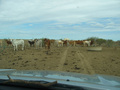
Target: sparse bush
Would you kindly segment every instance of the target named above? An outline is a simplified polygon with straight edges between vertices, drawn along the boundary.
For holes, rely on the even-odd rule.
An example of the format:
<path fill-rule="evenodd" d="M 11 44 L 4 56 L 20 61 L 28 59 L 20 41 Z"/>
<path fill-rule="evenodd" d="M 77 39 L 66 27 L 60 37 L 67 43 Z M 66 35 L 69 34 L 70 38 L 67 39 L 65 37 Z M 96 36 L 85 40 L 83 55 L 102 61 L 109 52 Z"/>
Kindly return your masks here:
<path fill-rule="evenodd" d="M 86 40 L 90 40 L 94 41 L 94 44 L 98 44 L 100 46 L 105 43 L 106 43 L 106 40 L 101 38 L 95 37 L 91 37 Z"/>
<path fill-rule="evenodd" d="M 90 37 L 88 38 L 87 39 L 87 40 L 91 40 L 95 41 L 100 38 L 96 37 Z"/>
<path fill-rule="evenodd" d="M 102 44 L 106 43 L 106 40 L 104 39 L 98 39 L 96 40 L 97 44 L 101 46 Z"/>
<path fill-rule="evenodd" d="M 107 48 L 108 47 L 112 47 L 114 45 L 114 41 L 112 40 L 107 40 L 106 43 Z"/>

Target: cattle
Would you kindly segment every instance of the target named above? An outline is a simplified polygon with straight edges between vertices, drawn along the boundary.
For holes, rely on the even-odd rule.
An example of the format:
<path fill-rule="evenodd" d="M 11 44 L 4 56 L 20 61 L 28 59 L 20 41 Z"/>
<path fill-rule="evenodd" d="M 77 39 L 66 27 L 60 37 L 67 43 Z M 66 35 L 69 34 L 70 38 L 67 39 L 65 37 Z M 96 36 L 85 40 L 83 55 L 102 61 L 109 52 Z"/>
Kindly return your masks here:
<path fill-rule="evenodd" d="M 18 45 L 22 45 L 22 50 L 24 50 L 24 40 L 20 39 L 22 40 L 10 39 L 10 42 L 11 40 L 13 47 L 14 45 L 14 51 L 17 50 L 18 50 Z"/>
<path fill-rule="evenodd" d="M 64 38 L 64 42 L 65 41 L 67 40 L 68 42 L 69 38 Z"/>
<path fill-rule="evenodd" d="M 87 41 L 86 39 L 84 42 L 83 40 L 84 47 L 85 45 L 90 46 L 91 44 L 91 40 Z"/>
<path fill-rule="evenodd" d="M 75 46 L 76 44 L 76 42 L 74 41 L 68 41 L 71 46 Z"/>
<path fill-rule="evenodd" d="M 28 42 L 30 46 L 30 47 L 34 46 L 35 41 L 33 40 L 28 40 Z"/>
<path fill-rule="evenodd" d="M 91 40 L 90 46 L 94 44 L 94 40 Z"/>
<path fill-rule="evenodd" d="M 50 50 L 51 43 L 49 39 L 45 38 L 44 41 L 45 49 Z"/>
<path fill-rule="evenodd" d="M 45 48 L 47 51 L 46 53 L 47 55 L 50 50 L 51 43 L 49 39 L 45 38 L 46 39 L 43 39 Z"/>
<path fill-rule="evenodd" d="M 76 42 L 75 40 L 75 45 L 79 44 L 77 45 L 83 45 L 83 41 L 77 40 Z"/>
<path fill-rule="evenodd" d="M 76 42 L 75 40 L 75 45 L 78 44 L 78 45 L 87 46 L 85 45 L 90 46 L 93 44 L 93 41 L 89 40 L 84 40 L 80 41 L 82 40 L 77 40 Z"/>
<path fill-rule="evenodd" d="M 8 45 L 12 45 L 12 42 L 9 40 L 5 39 L 5 40 L 7 44 Z"/>
<path fill-rule="evenodd" d="M 63 40 L 63 46 L 68 46 L 69 44 L 68 40 Z"/>
<path fill-rule="evenodd" d="M 43 41 L 40 39 L 35 39 L 36 47 L 36 49 L 42 48 Z"/>
<path fill-rule="evenodd" d="M 55 44 L 58 46 L 56 47 L 63 46 L 63 41 L 61 40 L 55 40 Z"/>
<path fill-rule="evenodd" d="M 2 40 L 0 40 L 0 46 L 2 46 Z"/>
<path fill-rule="evenodd" d="M 55 44 L 55 40 L 53 39 L 49 41 L 52 43 L 50 44 L 54 45 Z"/>

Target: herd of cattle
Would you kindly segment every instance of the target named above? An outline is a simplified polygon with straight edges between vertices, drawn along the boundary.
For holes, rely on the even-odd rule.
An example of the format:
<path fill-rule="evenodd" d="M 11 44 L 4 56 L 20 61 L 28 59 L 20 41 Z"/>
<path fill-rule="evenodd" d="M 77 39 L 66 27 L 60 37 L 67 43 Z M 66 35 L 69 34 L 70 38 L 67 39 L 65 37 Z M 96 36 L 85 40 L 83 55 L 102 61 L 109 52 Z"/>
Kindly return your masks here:
<path fill-rule="evenodd" d="M 45 39 L 33 39 L 27 40 L 28 43 L 30 47 L 35 46 L 36 48 L 36 49 L 44 47 L 48 50 L 50 50 L 51 45 L 54 45 L 59 47 L 62 46 L 75 46 L 79 44 L 80 45 L 86 46 L 90 46 L 93 45 L 94 42 L 90 40 L 81 40 L 83 41 L 79 40 L 72 40 L 66 39 L 62 40 L 58 40 L 43 38 Z M 7 44 L 8 45 L 12 45 L 14 47 L 14 51 L 18 50 L 18 46 L 21 45 L 22 46 L 22 50 L 24 50 L 25 44 L 25 42 L 22 38 L 21 40 L 17 39 L 5 39 L 5 41 Z M 0 44 L 2 47 L 3 40 L 0 40 Z"/>

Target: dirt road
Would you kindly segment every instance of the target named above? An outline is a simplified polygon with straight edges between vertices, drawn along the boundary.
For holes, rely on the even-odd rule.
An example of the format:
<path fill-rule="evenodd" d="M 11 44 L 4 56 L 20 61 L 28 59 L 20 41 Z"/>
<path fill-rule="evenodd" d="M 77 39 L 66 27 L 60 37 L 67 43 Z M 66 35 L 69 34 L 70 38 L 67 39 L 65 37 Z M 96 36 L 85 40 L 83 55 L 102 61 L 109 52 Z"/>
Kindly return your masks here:
<path fill-rule="evenodd" d="M 33 47 L 25 47 L 27 48 L 23 51 L 20 50 L 16 52 L 13 51 L 13 48 L 7 48 L 3 50 L 0 54 L 0 69 L 8 69 L 27 70 L 53 70 L 57 71 L 74 72 L 86 74 L 102 74 L 109 75 L 120 76 L 120 57 L 119 52 L 120 54 L 120 48 L 115 49 L 113 48 L 106 48 L 105 46 L 101 52 L 95 52 L 87 51 L 87 47 L 78 47 L 80 46 L 74 47 L 70 47 L 72 46 L 66 47 L 56 47 L 52 46 L 49 54 L 47 56 L 46 51 L 44 48 L 38 50 Z"/>
<path fill-rule="evenodd" d="M 91 66 L 89 61 L 87 57 L 85 57 L 85 56 L 78 48 L 78 52 L 76 52 L 76 53 L 78 57 L 81 61 L 81 65 L 84 69 L 84 73 L 96 74 L 95 73 L 95 72 Z"/>
<path fill-rule="evenodd" d="M 64 66 L 64 62 L 65 63 L 68 50 L 70 47 L 67 47 L 65 51 L 63 53 L 59 62 L 59 64 L 57 68 L 57 70 L 58 70 L 62 71 Z"/>

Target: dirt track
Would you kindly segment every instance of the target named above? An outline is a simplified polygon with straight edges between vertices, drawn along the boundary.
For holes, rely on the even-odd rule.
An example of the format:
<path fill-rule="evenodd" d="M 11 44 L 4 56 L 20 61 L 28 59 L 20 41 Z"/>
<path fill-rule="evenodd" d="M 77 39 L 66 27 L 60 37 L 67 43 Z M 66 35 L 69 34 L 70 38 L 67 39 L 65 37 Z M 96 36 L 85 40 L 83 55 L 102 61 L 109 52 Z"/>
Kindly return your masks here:
<path fill-rule="evenodd" d="M 3 51 L 1 51 L 0 56 L 0 69 L 9 69 L 28 70 L 52 70 L 61 71 L 74 72 L 86 74 L 102 74 L 111 75 L 120 76 L 120 48 L 114 49 L 116 48 L 108 48 L 104 47 L 102 51 L 100 52 L 87 51 L 87 47 L 53 47 L 52 45 L 51 50 L 47 56 L 46 51 L 44 48 L 38 50 L 33 47 L 28 47 L 23 51 L 20 50 L 16 52 L 12 50 L 14 49 L 12 48 L 7 48 Z"/>

